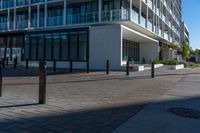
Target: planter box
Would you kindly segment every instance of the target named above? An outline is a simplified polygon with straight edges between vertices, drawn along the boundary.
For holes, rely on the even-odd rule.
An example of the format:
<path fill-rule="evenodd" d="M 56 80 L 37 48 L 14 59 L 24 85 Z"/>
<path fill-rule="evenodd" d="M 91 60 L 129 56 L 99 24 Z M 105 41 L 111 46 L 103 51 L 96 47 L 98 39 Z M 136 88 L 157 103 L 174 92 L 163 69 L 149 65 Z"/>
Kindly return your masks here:
<path fill-rule="evenodd" d="M 155 68 L 159 68 L 165 65 L 161 64 L 155 64 Z"/>
<path fill-rule="evenodd" d="M 144 66 L 140 65 L 134 65 L 133 68 L 134 71 L 144 71 Z"/>
<path fill-rule="evenodd" d="M 184 68 L 184 64 L 179 64 L 181 65 L 174 65 L 173 64 L 172 69 L 176 70 L 183 69 Z"/>

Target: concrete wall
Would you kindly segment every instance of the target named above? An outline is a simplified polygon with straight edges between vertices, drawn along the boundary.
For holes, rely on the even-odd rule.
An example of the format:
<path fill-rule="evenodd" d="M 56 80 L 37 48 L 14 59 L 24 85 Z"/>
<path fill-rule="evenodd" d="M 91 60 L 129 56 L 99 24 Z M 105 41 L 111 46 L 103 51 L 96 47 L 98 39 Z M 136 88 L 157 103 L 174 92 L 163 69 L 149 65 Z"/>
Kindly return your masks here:
<path fill-rule="evenodd" d="M 90 63 L 90 68 L 93 69 L 102 69 L 102 70 L 106 68 L 106 60 L 110 60 L 110 68 L 113 70 L 117 70 L 121 69 L 121 55 L 122 51 L 121 47 L 122 43 L 122 37 L 121 26 L 119 25 L 112 25 L 108 26 L 90 27 L 90 51 L 89 50 L 90 57 L 89 59 Z"/>
<path fill-rule="evenodd" d="M 150 63 L 154 60 L 159 59 L 159 43 L 153 42 L 155 43 L 151 42 L 148 42 L 150 43 L 140 43 L 140 62 L 143 63 L 143 57 L 145 61 L 145 63 Z"/>

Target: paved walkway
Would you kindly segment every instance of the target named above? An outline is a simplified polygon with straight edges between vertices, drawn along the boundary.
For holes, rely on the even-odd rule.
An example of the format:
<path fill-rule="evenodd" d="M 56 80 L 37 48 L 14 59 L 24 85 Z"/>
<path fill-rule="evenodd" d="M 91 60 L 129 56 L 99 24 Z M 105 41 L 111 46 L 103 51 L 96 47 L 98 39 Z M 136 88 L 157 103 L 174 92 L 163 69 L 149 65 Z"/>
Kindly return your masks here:
<path fill-rule="evenodd" d="M 200 133 L 200 114 L 197 114 L 198 119 L 194 119 L 186 117 L 182 117 L 174 114 L 169 111 L 171 107 L 172 108 L 176 107 L 187 108 L 192 109 L 196 111 L 200 111 L 200 74 L 198 74 L 198 70 L 192 75 L 186 75 L 182 77 L 180 81 L 179 81 L 169 90 L 163 95 L 158 98 L 155 102 L 149 105 L 137 114 L 129 119 L 129 120 L 112 132 L 115 133 L 168 133 Z M 191 114 L 186 113 L 187 117 Z"/>
<path fill-rule="evenodd" d="M 195 70 L 184 69 L 186 70 L 177 71 L 169 70 L 164 68 L 156 71 L 157 78 L 153 79 L 150 78 L 150 71 L 138 73 L 133 73 L 128 77 L 124 76 L 126 72 L 111 72 L 111 75 L 107 76 L 104 72 L 93 72 L 89 74 L 82 73 L 80 74 L 65 74 L 49 75 L 47 79 L 47 105 L 38 105 L 38 76 L 30 74 L 31 72 L 35 73 L 36 71 L 29 70 L 29 72 L 18 69 L 14 71 L 8 70 L 4 71 L 3 90 L 3 96 L 0 100 L 0 133 L 41 133 L 46 132 L 77 133 L 81 132 L 92 133 L 98 132 L 99 133 L 107 133 L 111 132 L 128 120 L 130 118 L 140 111 L 147 105 L 153 102 L 158 98 L 163 95 L 176 85 L 178 81 L 183 79 L 184 75 L 182 74 L 195 73 L 200 72 L 199 68 Z M 24 76 L 18 77 L 12 76 L 13 72 L 18 74 L 22 74 Z M 24 75 L 20 72 L 26 72 L 31 75 Z"/>

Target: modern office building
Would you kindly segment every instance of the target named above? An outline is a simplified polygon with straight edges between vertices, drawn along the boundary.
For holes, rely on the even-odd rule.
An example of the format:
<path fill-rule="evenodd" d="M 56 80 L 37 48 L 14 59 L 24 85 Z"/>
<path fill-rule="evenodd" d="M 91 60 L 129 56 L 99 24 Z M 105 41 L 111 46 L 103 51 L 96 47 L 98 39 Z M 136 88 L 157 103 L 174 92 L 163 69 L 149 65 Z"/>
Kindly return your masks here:
<path fill-rule="evenodd" d="M 181 44 L 185 41 L 189 44 L 190 44 L 189 37 L 189 30 L 185 22 L 181 22 Z"/>
<path fill-rule="evenodd" d="M 75 68 L 84 68 L 88 60 L 91 69 L 104 69 L 105 67 L 106 60 L 110 60 L 111 65 L 111 69 L 121 69 L 123 65 L 125 65 L 127 59 L 133 60 L 136 63 L 149 63 L 156 59 L 161 59 L 165 58 L 163 54 L 162 49 L 171 43 L 180 44 L 181 6 L 181 0 L 0 0 L 0 37 L 1 55 L 4 57 L 9 57 L 11 61 L 14 53 L 18 52 L 18 56 L 23 60 L 28 59 L 34 62 L 40 59 L 44 59 L 47 60 L 50 66 L 54 59 L 58 61 L 58 66 L 67 67 L 69 60 L 73 60 Z"/>

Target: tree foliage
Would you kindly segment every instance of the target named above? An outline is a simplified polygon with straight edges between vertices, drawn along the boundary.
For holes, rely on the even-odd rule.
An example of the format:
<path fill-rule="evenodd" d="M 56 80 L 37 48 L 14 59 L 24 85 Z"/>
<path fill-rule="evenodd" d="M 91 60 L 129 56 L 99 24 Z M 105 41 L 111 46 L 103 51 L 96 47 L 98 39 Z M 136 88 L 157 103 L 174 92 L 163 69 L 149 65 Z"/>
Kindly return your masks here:
<path fill-rule="evenodd" d="M 173 43 L 168 46 L 168 47 L 172 49 L 177 51 L 180 50 L 179 46 L 175 44 L 173 44 Z"/>
<path fill-rule="evenodd" d="M 190 48 L 189 44 L 185 41 L 184 40 L 182 47 L 182 56 L 185 60 L 186 59 L 190 57 Z"/>

